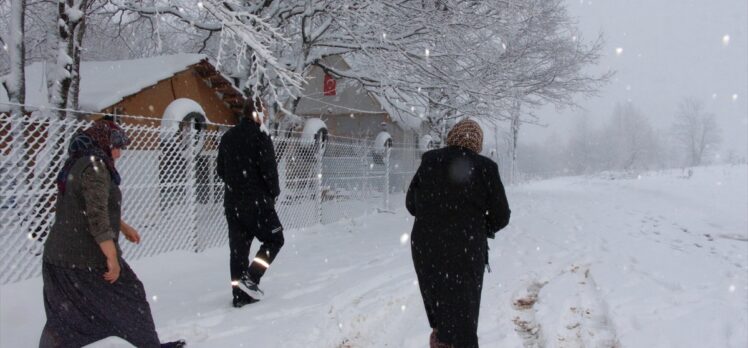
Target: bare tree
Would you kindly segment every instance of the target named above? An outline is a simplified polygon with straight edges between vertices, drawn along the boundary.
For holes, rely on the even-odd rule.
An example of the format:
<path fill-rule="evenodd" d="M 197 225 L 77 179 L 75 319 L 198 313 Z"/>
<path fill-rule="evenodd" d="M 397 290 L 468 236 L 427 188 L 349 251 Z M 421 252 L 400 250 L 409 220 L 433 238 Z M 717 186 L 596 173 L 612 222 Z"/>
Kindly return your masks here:
<path fill-rule="evenodd" d="M 86 10 L 90 0 L 60 0 L 58 4 L 57 36 L 56 59 L 53 75 L 54 82 L 51 86 L 50 97 L 50 103 L 57 108 L 57 116 L 62 119 L 67 117 L 67 111 L 64 111 L 69 107 L 70 93 L 70 89 L 77 71 L 76 62 L 79 64 L 80 50 L 82 46 L 82 33 L 85 29 Z M 76 31 L 80 32 L 76 36 Z"/>
<path fill-rule="evenodd" d="M 595 132 L 590 127 L 589 122 L 589 118 L 587 114 L 581 114 L 578 118 L 573 128 L 574 130 L 569 141 L 568 149 L 566 152 L 570 168 L 573 174 L 586 174 L 594 168 L 594 162 L 598 159 L 596 155 L 596 140 Z"/>
<path fill-rule="evenodd" d="M 574 95 L 593 94 L 609 75 L 593 75 L 582 72 L 585 66 L 597 63 L 601 40 L 586 42 L 576 32 L 575 24 L 566 12 L 563 0 L 504 1 L 500 0 L 266 0 L 262 1 L 208 0 L 202 2 L 153 0 L 148 1 L 110 0 L 101 10 L 88 17 L 98 19 L 85 25 L 100 25 L 95 34 L 99 38 L 113 37 L 119 46 L 107 51 L 108 40 L 97 40 L 87 54 L 94 55 L 98 51 L 120 52 L 133 41 L 144 50 L 126 48 L 133 55 L 151 54 L 186 47 L 187 51 L 202 51 L 215 58 L 222 72 L 240 80 L 247 94 L 269 102 L 268 109 L 272 113 L 281 112 L 291 120 L 302 97 L 298 91 L 303 77 L 315 66 L 338 79 L 356 80 L 378 97 L 395 119 L 421 118 L 435 134 L 443 136 L 450 123 L 464 116 L 511 122 L 513 142 L 518 143 L 520 124 L 541 123 L 532 112 L 535 107 L 548 103 L 564 106 L 574 105 Z M 341 55 L 352 65 L 349 71 L 330 65 L 327 56 Z M 516 146 L 511 157 L 516 159 Z"/>
<path fill-rule="evenodd" d="M 532 112 L 535 107 L 549 103 L 562 107 L 575 105 L 574 95 L 593 95 L 611 74 L 594 75 L 583 72 L 583 68 L 598 61 L 602 39 L 587 43 L 576 32 L 575 25 L 566 12 L 564 2 L 539 0 L 517 2 L 495 1 L 444 0 L 436 2 L 397 2 L 397 6 L 409 6 L 411 10 L 403 10 L 391 16 L 396 23 L 382 21 L 395 28 L 408 27 L 397 31 L 412 33 L 419 41 L 406 46 L 385 47 L 381 50 L 368 49 L 361 52 L 364 71 L 336 73 L 345 77 L 357 79 L 395 106 L 403 99 L 427 104 L 428 111 L 424 118 L 431 131 L 443 137 L 448 126 L 458 118 L 466 116 L 497 121 L 510 121 L 510 161 L 516 161 L 519 132 L 522 124 L 539 124 L 540 120 Z"/>
<path fill-rule="evenodd" d="M 25 47 L 24 43 L 25 31 L 24 24 L 26 0 L 11 1 L 10 14 L 10 18 L 7 35 L 0 36 L 0 46 L 8 52 L 9 58 L 10 72 L 8 76 L 0 82 L 8 95 L 8 100 L 11 104 L 9 108 L 11 116 L 11 134 L 12 140 L 9 157 L 17 163 L 21 163 L 22 150 L 25 145 L 22 116 L 26 111 L 24 106 L 25 102 Z"/>
<path fill-rule="evenodd" d="M 716 120 L 716 115 L 705 111 L 702 103 L 694 98 L 685 98 L 680 102 L 673 126 L 673 133 L 678 143 L 685 152 L 687 163 L 690 166 L 697 166 L 703 163 L 704 157 L 720 143 L 721 139 L 720 129 L 718 128 Z"/>
<path fill-rule="evenodd" d="M 0 45 L 4 50 L 8 52 L 10 73 L 6 78 L 0 81 L 8 94 L 8 98 L 11 103 L 18 104 L 10 107 L 11 113 L 17 116 L 24 114 L 25 90 L 25 45 L 24 43 L 25 31 L 24 25 L 26 1 L 24 0 L 11 1 L 10 12 L 10 19 L 8 27 L 8 31 L 6 35 L 0 35 Z"/>
<path fill-rule="evenodd" d="M 631 170 L 636 169 L 645 169 L 652 165 L 656 146 L 653 129 L 642 112 L 632 102 L 616 103 L 611 121 L 604 133 L 606 141 L 603 148 L 609 161 L 608 168 L 613 169 Z"/>

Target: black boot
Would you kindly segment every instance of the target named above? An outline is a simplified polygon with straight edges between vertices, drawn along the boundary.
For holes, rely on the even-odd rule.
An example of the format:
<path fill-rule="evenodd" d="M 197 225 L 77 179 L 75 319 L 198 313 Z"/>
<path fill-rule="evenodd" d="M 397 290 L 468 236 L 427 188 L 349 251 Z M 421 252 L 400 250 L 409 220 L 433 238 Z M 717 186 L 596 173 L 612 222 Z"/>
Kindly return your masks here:
<path fill-rule="evenodd" d="M 161 343 L 160 346 L 162 348 L 179 348 L 186 347 L 186 341 L 182 339 L 183 340 L 173 341 L 174 342 Z"/>
<path fill-rule="evenodd" d="M 242 290 L 237 286 L 232 288 L 233 298 L 232 305 L 236 308 L 240 308 L 246 305 L 254 303 L 260 300 L 255 299 L 248 295 Z"/>

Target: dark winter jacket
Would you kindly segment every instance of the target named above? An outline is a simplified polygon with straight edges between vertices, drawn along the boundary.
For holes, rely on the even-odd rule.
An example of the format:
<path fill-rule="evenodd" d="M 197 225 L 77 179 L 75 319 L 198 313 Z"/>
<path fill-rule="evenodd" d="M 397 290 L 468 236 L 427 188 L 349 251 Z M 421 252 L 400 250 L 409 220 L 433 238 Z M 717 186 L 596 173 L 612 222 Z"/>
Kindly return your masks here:
<path fill-rule="evenodd" d="M 106 268 L 106 259 L 98 244 L 103 241 L 113 240 L 120 256 L 121 252 L 118 242 L 121 213 L 121 193 L 119 188 L 112 180 L 104 162 L 94 157 L 82 157 L 73 164 L 68 175 L 66 192 L 57 198 L 55 220 L 45 244 L 43 261 L 65 267 L 94 268 Z"/>
<path fill-rule="evenodd" d="M 228 131 L 223 135 L 220 142 L 217 160 L 217 174 L 225 182 L 225 194 L 224 201 L 226 205 L 242 204 L 251 200 L 257 201 L 272 202 L 280 193 L 276 159 L 271 138 L 265 133 L 261 131 L 259 125 L 247 118 L 242 118 L 239 124 Z"/>
<path fill-rule="evenodd" d="M 485 261 L 484 257 L 487 246 L 486 238 L 493 238 L 495 233 L 507 225 L 510 217 L 510 211 L 496 163 L 491 160 L 465 148 L 451 146 L 441 149 L 429 151 L 423 155 L 421 164 L 411 183 L 407 194 L 406 205 L 408 210 L 415 218 L 412 237 L 414 243 L 420 242 L 446 252 L 471 253 L 470 257 Z"/>

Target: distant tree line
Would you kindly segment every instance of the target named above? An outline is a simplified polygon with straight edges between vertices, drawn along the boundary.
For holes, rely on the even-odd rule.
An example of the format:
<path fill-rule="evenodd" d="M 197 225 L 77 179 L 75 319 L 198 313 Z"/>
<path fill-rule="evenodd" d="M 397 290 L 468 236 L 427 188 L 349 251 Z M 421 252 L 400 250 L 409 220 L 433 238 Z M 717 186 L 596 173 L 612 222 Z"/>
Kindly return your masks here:
<path fill-rule="evenodd" d="M 740 158 L 733 152 L 718 153 L 721 140 L 721 131 L 717 123 L 715 114 L 707 111 L 703 103 L 694 98 L 683 98 L 678 106 L 672 125 L 665 129 L 657 129 L 653 127 L 647 114 L 631 102 L 623 102 L 616 104 L 608 121 L 601 127 L 592 127 L 589 115 L 579 115 L 568 140 L 562 140 L 557 136 L 551 136 L 545 144 L 521 145 L 519 149 L 520 155 L 519 167 L 520 172 L 541 177 L 564 175 L 579 175 L 596 173 L 604 171 L 639 171 L 689 167 L 719 163 L 744 163 L 746 158 Z"/>

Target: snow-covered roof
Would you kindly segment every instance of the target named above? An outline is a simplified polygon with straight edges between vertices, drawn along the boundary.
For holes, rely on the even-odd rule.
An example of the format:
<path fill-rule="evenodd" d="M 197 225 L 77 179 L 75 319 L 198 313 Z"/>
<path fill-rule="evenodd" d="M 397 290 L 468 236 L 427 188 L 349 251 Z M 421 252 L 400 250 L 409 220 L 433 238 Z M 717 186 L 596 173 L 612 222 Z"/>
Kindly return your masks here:
<path fill-rule="evenodd" d="M 208 57 L 201 54 L 175 54 L 138 59 L 114 61 L 90 61 L 80 62 L 81 86 L 79 98 L 80 108 L 87 111 L 99 111 L 119 102 L 124 98 L 166 79 Z M 26 67 L 25 75 L 26 81 L 26 104 L 33 107 L 47 104 L 46 70 L 48 65 L 42 62 L 37 62 Z M 0 91 L 0 102 L 3 97 L 4 91 Z"/>
<path fill-rule="evenodd" d="M 384 95 L 373 93 L 372 94 L 387 112 L 394 121 L 404 129 L 416 130 L 420 128 L 422 121 L 422 117 L 427 111 L 425 99 L 416 95 L 403 92 L 397 92 L 389 88 L 385 88 Z"/>
<path fill-rule="evenodd" d="M 323 113 L 325 109 L 334 114 L 339 113 L 343 110 L 360 113 L 364 116 L 368 114 L 380 114 L 386 112 L 397 126 L 404 130 L 418 130 L 421 126 L 422 120 L 421 116 L 427 112 L 425 98 L 417 96 L 416 94 L 397 91 L 387 87 L 367 87 L 353 79 L 342 79 L 338 86 L 339 90 L 334 98 L 329 97 L 323 101 L 315 97 L 322 94 L 322 90 L 306 91 L 307 96 L 302 101 L 297 109 L 300 114 Z M 369 66 L 367 62 L 354 54 L 345 54 L 325 57 L 324 63 L 342 71 L 365 69 Z M 321 74 L 315 77 L 321 78 L 322 69 L 312 69 L 310 74 Z M 318 83 L 313 85 L 320 88 Z M 308 84 L 306 88 L 313 88 Z"/>
<path fill-rule="evenodd" d="M 389 114 L 394 123 L 406 130 L 416 130 L 420 128 L 422 123 L 422 117 L 428 112 L 427 107 L 428 103 L 424 97 L 410 92 L 396 91 L 392 88 L 385 86 L 383 87 L 368 87 L 369 94 L 381 107 L 385 111 Z M 370 65 L 363 56 L 355 54 L 346 54 L 340 57 L 351 69 L 365 69 Z"/>

